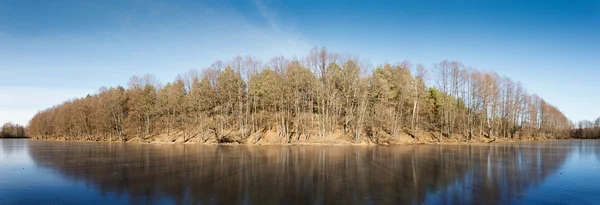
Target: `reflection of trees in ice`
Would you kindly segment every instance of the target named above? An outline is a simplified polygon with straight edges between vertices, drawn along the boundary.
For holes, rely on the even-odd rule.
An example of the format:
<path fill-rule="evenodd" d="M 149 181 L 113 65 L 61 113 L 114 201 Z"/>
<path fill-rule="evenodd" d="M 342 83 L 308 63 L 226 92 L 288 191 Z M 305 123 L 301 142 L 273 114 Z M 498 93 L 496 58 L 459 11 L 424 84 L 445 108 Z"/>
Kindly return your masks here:
<path fill-rule="evenodd" d="M 506 204 L 520 197 L 525 191 L 542 183 L 548 176 L 561 167 L 570 151 L 567 147 L 563 147 L 554 145 L 548 146 L 541 146 L 550 144 L 545 142 L 543 143 L 532 143 L 497 145 L 487 146 L 475 146 L 456 148 L 468 157 L 459 160 L 469 168 L 461 176 L 454 178 L 454 180 L 444 186 L 440 186 L 442 189 L 428 196 L 428 203 L 441 202 L 448 204 L 470 204 L 474 203 L 493 204 Z"/>
<path fill-rule="evenodd" d="M 12 156 L 14 157 L 20 153 L 25 152 L 27 151 L 28 147 L 28 140 L 18 139 L 0 139 L 0 152 L 4 158 Z"/>
<path fill-rule="evenodd" d="M 488 204 L 506 203 L 519 197 L 519 193 L 542 182 L 548 175 L 560 167 L 572 148 L 568 143 L 563 146 L 563 142 L 555 142 L 470 146 L 435 146 L 431 145 L 390 147 L 336 146 L 287 146 L 283 147 L 253 146 L 151 145 L 91 143 L 64 143 L 36 141 L 36 145 L 42 144 L 47 149 L 30 149 L 31 154 L 38 164 L 56 170 L 69 178 L 85 180 L 96 187 L 103 193 L 112 192 L 129 195 L 133 203 L 145 203 L 167 198 L 178 204 L 207 203 L 226 204 L 241 204 L 247 202 L 251 204 L 407 204 L 436 203 L 465 204 L 477 202 Z"/>
<path fill-rule="evenodd" d="M 569 141 L 569 145 L 568 145 L 571 149 L 571 153 L 576 157 L 590 157 L 600 161 L 600 141 L 598 140 L 572 140 L 574 141 Z"/>

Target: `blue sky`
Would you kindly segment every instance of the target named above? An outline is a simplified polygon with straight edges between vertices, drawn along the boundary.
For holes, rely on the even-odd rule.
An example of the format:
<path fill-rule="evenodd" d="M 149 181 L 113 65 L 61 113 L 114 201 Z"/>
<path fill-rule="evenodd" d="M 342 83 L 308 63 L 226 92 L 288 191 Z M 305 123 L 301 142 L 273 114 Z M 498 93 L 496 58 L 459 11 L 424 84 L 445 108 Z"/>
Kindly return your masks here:
<path fill-rule="evenodd" d="M 102 86 L 125 85 L 130 76 L 153 73 L 163 82 L 172 81 L 177 74 L 192 69 L 202 69 L 217 60 L 228 60 L 237 55 L 253 55 L 265 61 L 275 56 L 302 57 L 314 46 L 325 46 L 332 51 L 357 55 L 368 60 L 373 67 L 385 62 L 396 63 L 405 60 L 423 64 L 430 68 L 435 63 L 445 59 L 456 60 L 481 70 L 492 70 L 519 81 L 532 93 L 536 93 L 559 108 L 572 120 L 600 118 L 600 1 L 514 1 L 510 0 L 494 1 L 271 1 L 208 1 L 194 0 L 172 1 L 146 0 L 100 1 L 62 0 L 50 1 L 0 0 L 0 118 L 0 122 L 11 121 L 24 124 L 38 111 L 72 98 L 94 93 Z"/>

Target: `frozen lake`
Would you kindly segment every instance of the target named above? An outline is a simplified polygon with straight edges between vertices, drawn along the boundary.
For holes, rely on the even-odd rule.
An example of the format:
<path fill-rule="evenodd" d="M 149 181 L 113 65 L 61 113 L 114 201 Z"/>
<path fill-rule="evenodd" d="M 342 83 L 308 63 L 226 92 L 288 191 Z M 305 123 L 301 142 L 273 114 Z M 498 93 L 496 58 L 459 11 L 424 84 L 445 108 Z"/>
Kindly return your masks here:
<path fill-rule="evenodd" d="M 358 146 L 240 146 L 102 143 L 90 142 L 65 142 L 19 139 L 2 139 L 0 143 L 0 204 L 261 204 L 548 204 L 596 204 L 600 202 L 600 141 L 586 140 L 556 141 L 479 145 Z"/>

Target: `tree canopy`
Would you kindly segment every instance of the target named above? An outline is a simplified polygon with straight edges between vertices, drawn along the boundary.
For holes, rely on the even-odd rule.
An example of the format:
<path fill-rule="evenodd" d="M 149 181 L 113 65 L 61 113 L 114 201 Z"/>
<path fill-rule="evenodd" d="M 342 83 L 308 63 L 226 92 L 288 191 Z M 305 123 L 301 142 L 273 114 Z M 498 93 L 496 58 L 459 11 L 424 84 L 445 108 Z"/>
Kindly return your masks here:
<path fill-rule="evenodd" d="M 9 122 L 2 125 L 0 132 L 0 138 L 23 138 L 27 137 L 26 131 L 25 127 L 21 125 Z"/>
<path fill-rule="evenodd" d="M 28 129 L 30 136 L 38 138 L 61 138 L 71 140 L 86 140 L 109 141 L 118 140 L 220 142 L 254 143 L 264 140 L 276 140 L 283 143 L 333 141 L 389 143 L 402 138 L 431 141 L 485 139 L 560 138 L 569 137 L 571 123 L 560 110 L 534 94 L 530 94 L 519 83 L 493 72 L 482 72 L 456 61 L 443 60 L 429 69 L 420 64 L 414 65 L 407 61 L 397 64 L 384 64 L 371 69 L 362 59 L 330 52 L 323 48 L 313 48 L 306 57 L 298 59 L 274 58 L 264 63 L 252 57 L 237 57 L 227 63 L 218 61 L 202 72 L 192 71 L 180 75 L 172 82 L 160 84 L 153 75 L 133 76 L 126 87 L 101 88 L 97 93 L 71 100 L 39 112 L 30 120 Z"/>

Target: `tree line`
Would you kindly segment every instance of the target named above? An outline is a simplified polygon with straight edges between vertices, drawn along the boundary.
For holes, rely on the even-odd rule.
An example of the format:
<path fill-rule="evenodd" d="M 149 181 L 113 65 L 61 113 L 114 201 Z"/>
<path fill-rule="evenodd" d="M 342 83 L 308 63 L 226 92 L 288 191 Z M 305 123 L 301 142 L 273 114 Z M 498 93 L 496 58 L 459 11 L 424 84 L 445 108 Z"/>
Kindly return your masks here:
<path fill-rule="evenodd" d="M 8 122 L 4 124 L 3 125 L 0 132 L 0 138 L 23 138 L 28 137 L 26 131 L 25 127 L 21 125 L 12 123 L 10 122 Z"/>
<path fill-rule="evenodd" d="M 600 137 L 600 117 L 593 121 L 594 122 L 587 120 L 582 120 L 577 123 L 577 127 L 573 130 L 572 135 L 573 138 L 588 139 L 599 139 Z"/>
<path fill-rule="evenodd" d="M 386 63 L 371 70 L 359 57 L 338 54 L 316 46 L 306 57 L 298 59 L 275 57 L 265 63 L 251 56 L 237 57 L 228 62 L 217 61 L 201 72 L 193 70 L 177 76 L 175 80 L 162 85 L 154 75 L 134 76 L 130 79 L 126 88 L 121 86 L 102 88 L 97 93 L 78 98 L 39 112 L 30 120 L 28 129 L 31 136 L 38 138 L 58 138 L 70 140 L 124 141 L 135 139 L 146 141 L 179 141 L 255 143 L 261 141 L 276 140 L 284 143 L 337 141 L 387 143 L 403 138 L 428 141 L 461 140 L 483 139 L 493 141 L 498 138 L 513 139 L 563 138 L 568 136 L 572 124 L 561 111 L 535 94 L 529 94 L 520 83 L 492 72 L 482 72 L 458 62 L 445 60 L 428 69 L 420 64 L 414 65 L 407 61 L 396 64 Z"/>

